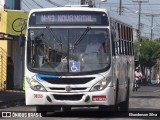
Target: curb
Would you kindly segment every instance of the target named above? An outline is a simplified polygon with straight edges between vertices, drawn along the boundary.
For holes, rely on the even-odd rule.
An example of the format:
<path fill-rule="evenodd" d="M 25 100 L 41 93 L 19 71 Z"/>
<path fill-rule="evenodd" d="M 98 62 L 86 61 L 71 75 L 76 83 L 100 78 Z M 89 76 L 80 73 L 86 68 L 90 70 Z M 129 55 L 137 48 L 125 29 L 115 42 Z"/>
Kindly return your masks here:
<path fill-rule="evenodd" d="M 20 93 L 25 93 L 25 91 L 12 90 L 6 90 L 2 92 L 7 92 Z"/>
<path fill-rule="evenodd" d="M 0 109 L 4 109 L 10 107 L 20 106 L 24 106 L 25 104 L 25 99 L 18 99 L 20 100 L 16 100 L 10 101 L 0 102 Z"/>
<path fill-rule="evenodd" d="M 24 106 L 25 104 L 25 91 L 13 90 L 6 90 L 4 91 L 0 91 L 1 96 L 0 97 L 0 109 L 4 109 L 10 107 L 20 106 Z M 2 96 L 2 100 L 1 98 Z"/>

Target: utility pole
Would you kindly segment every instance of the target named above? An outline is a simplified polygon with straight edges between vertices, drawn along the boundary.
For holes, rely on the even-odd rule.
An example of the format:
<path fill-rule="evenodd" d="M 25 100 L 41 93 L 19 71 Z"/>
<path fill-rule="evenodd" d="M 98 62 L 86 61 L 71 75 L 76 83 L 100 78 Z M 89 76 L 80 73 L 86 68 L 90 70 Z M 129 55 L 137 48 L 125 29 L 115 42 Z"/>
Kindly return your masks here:
<path fill-rule="evenodd" d="M 138 58 L 137 58 L 139 62 L 140 51 L 141 41 L 141 4 L 144 3 L 148 2 L 150 0 L 132 0 L 132 2 L 138 2 L 139 4 L 139 9 L 138 14 L 139 12 L 138 21 L 138 40 L 139 44 L 138 51 Z"/>
<path fill-rule="evenodd" d="M 123 14 L 122 13 L 122 0 L 120 0 L 119 5 L 119 15 Z"/>
<path fill-rule="evenodd" d="M 153 37 L 153 18 L 155 17 L 159 17 L 160 15 L 160 14 L 149 14 L 145 16 L 151 16 L 151 36 L 150 34 L 151 38 L 150 38 L 152 41 Z"/>

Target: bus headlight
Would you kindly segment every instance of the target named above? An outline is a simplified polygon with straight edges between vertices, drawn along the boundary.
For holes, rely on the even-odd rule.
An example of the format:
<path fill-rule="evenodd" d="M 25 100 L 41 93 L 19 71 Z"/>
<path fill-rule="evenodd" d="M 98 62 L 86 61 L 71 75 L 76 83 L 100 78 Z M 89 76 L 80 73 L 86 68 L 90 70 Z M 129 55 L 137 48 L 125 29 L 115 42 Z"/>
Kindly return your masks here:
<path fill-rule="evenodd" d="M 43 92 L 47 90 L 43 87 L 44 86 L 39 83 L 39 82 L 32 78 L 33 79 L 27 79 L 26 77 L 26 79 L 32 90 L 39 91 L 43 91 Z"/>
<path fill-rule="evenodd" d="M 102 80 L 100 81 L 93 86 L 90 91 L 100 91 L 106 88 L 109 83 L 109 81 L 107 80 Z"/>

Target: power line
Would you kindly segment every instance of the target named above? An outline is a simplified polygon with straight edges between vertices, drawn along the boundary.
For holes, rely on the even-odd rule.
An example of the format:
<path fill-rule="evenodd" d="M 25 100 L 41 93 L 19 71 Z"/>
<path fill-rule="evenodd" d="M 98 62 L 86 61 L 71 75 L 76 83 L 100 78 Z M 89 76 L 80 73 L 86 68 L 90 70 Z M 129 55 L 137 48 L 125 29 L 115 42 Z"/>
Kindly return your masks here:
<path fill-rule="evenodd" d="M 24 0 L 24 2 L 23 2 L 26 5 L 27 8 L 29 8 L 31 10 L 31 8 L 26 3 L 29 3 L 26 0 Z M 25 2 L 27 2 L 25 3 Z"/>
<path fill-rule="evenodd" d="M 153 33 L 153 18 L 155 17 L 159 17 L 160 15 L 160 14 L 149 14 L 145 16 L 151 16 L 151 39 L 152 41 Z"/>
<path fill-rule="evenodd" d="M 62 7 L 62 5 L 56 3 L 50 0 L 44 0 L 46 1 L 53 5 L 58 7 Z"/>
<path fill-rule="evenodd" d="M 135 3 L 123 3 L 123 5 L 132 5 L 132 6 L 136 4 L 138 5 L 138 3 L 133 4 Z M 102 3 L 105 4 L 115 4 L 119 5 L 119 3 Z M 158 6 L 160 5 L 160 4 L 149 4 L 153 6 L 153 5 Z M 144 4 L 144 6 L 148 6 L 148 4 Z M 102 2 L 98 2 L 96 3 L 100 3 Z"/>
<path fill-rule="evenodd" d="M 35 4 L 41 8 L 45 8 L 43 6 L 38 3 L 34 0 L 32 0 Z"/>
<path fill-rule="evenodd" d="M 138 10 L 138 6 L 136 6 L 140 4 L 139 3 L 131 2 L 131 0 L 123 0 L 122 8 L 124 8 L 123 13 L 125 14 L 122 14 L 130 19 L 131 18 L 136 19 L 137 19 L 136 14 L 138 17 L 138 13 L 137 15 L 136 10 Z M 158 11 L 156 7 L 160 4 L 158 3 L 159 4 L 151 3 L 145 3 L 147 4 L 143 4 L 141 13 L 142 21 L 143 24 L 145 20 L 148 25 L 151 21 L 149 18 L 150 17 L 145 17 L 147 16 L 145 15 L 151 11 L 151 13 L 157 12 Z M 72 3 L 80 4 L 80 0 L 79 1 L 77 0 L 45 0 L 45 2 L 48 2 L 48 6 L 52 4 L 53 5 L 57 7 L 63 6 L 63 5 L 68 3 L 69 4 L 74 4 Z M 100 2 L 100 0 L 97 0 L 96 3 L 97 4 L 98 4 L 108 7 L 112 11 L 117 12 L 117 8 L 119 8 L 119 1 L 121 0 L 116 0 L 116 2 Z M 44 2 L 36 0 L 32 0 L 34 4 L 30 4 L 32 3 L 27 0 L 25 0 L 24 3 L 26 7 L 30 9 L 34 7 L 35 6 L 39 6 L 41 8 L 47 7 L 43 5 L 46 5 L 42 3 L 44 3 Z M 154 21 L 157 25 L 159 18 L 158 20 L 157 17 Z M 134 19 L 134 21 L 131 19 L 131 20 L 136 26 L 135 21 Z M 145 12 L 146 10 L 150 11 L 146 13 Z M 144 26 L 143 30 L 145 30 L 144 28 L 147 26 Z M 39 3 L 38 5 L 35 3 Z M 146 21 L 147 19 L 149 21 Z M 156 11 L 155 9 L 156 8 Z"/>

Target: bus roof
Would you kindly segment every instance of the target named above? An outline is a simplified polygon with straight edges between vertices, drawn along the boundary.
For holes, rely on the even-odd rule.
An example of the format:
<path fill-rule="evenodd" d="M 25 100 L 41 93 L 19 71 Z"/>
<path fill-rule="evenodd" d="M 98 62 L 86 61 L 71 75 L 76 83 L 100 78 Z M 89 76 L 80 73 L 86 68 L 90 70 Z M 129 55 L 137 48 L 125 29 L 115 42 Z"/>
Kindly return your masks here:
<path fill-rule="evenodd" d="M 66 10 L 75 11 L 101 11 L 106 12 L 106 10 L 105 9 L 97 8 L 92 7 L 94 8 L 88 7 L 82 7 L 74 6 L 76 7 L 64 6 L 66 7 L 61 7 L 49 8 L 45 8 L 37 9 L 33 9 L 30 11 L 31 13 L 34 12 L 47 11 L 68 11 Z"/>

